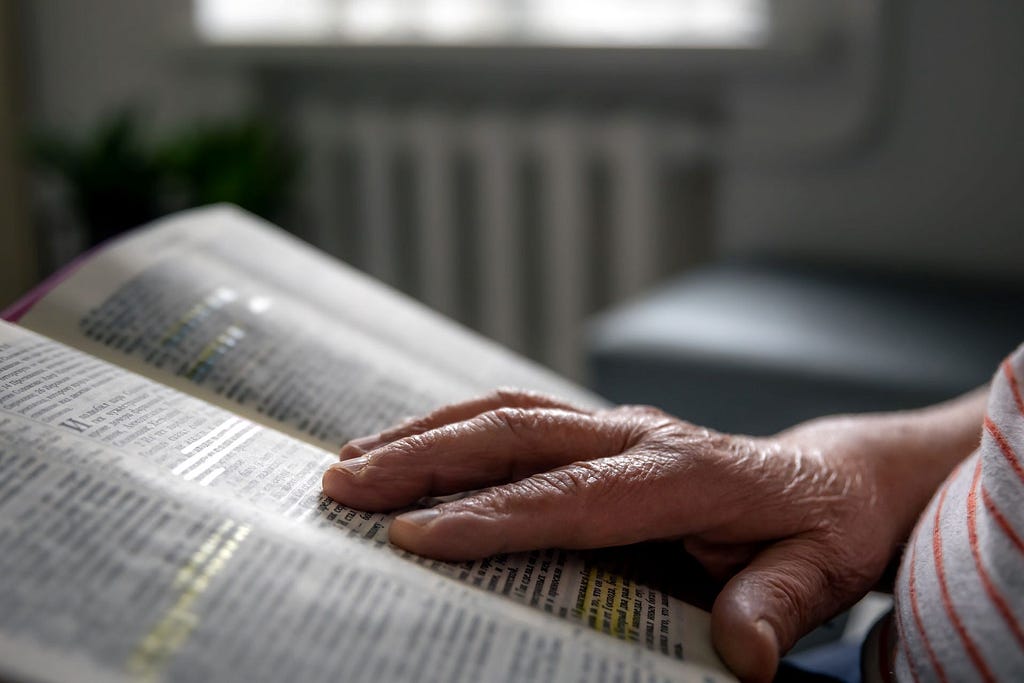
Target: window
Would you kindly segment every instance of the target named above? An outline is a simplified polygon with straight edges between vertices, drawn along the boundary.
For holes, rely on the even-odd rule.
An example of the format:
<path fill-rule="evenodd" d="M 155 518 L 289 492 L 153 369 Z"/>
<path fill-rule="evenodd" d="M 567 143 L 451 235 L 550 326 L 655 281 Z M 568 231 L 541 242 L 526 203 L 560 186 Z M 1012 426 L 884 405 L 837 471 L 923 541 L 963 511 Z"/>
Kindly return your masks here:
<path fill-rule="evenodd" d="M 758 47 L 765 39 L 769 22 L 769 0 L 195 0 L 197 29 L 203 38 L 214 43 L 329 43 L 352 44 L 422 43 L 427 44 L 486 44 L 719 47 Z"/>

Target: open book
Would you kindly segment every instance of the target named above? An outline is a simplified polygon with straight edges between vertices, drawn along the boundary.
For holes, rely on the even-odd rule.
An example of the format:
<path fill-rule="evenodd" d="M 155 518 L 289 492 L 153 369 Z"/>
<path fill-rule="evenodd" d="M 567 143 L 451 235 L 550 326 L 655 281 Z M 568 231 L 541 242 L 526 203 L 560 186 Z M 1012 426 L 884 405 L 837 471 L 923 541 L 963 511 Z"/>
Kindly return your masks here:
<path fill-rule="evenodd" d="M 359 512 L 323 498 L 319 479 L 343 443 L 441 405 L 509 385 L 545 391 L 585 405 L 600 405 L 598 398 L 463 329 L 237 208 L 217 207 L 183 213 L 134 232 L 88 255 L 8 312 L 0 332 L 0 678 L 41 680 L 554 681 L 732 681 L 710 647 L 709 615 L 666 594 L 608 571 L 581 554 L 552 549 L 453 565 L 419 558 L 386 544 L 390 515 Z"/>

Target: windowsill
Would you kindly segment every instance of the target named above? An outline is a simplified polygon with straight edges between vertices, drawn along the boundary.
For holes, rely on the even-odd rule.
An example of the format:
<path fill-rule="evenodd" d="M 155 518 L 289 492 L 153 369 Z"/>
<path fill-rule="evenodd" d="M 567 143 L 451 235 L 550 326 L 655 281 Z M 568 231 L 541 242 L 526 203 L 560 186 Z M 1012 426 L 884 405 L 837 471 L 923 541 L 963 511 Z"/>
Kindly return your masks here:
<path fill-rule="evenodd" d="M 380 69 L 389 73 L 442 76 L 462 75 L 485 78 L 489 75 L 520 75 L 568 82 L 577 77 L 623 81 L 635 78 L 645 82 L 678 82 L 680 77 L 723 79 L 748 75 L 791 73 L 821 67 L 843 51 L 849 20 L 836 10 L 836 5 L 818 0 L 776 0 L 770 4 L 770 15 L 761 34 L 756 38 L 738 31 L 735 36 L 719 35 L 716 43 L 701 35 L 683 43 L 642 45 L 533 42 L 528 39 L 504 38 L 505 42 L 449 43 L 397 39 L 393 42 L 367 42 L 347 43 L 328 38 L 313 42 L 203 42 L 197 37 L 185 51 L 206 65 L 276 70 L 309 69 L 353 70 Z"/>
<path fill-rule="evenodd" d="M 718 92 L 732 81 L 749 78 L 800 77 L 830 69 L 843 60 L 848 27 L 844 18 L 816 0 L 793 0 L 777 3 L 763 41 L 753 44 L 712 44 L 702 40 L 672 46 L 611 44 L 599 45 L 516 42 L 492 43 L 377 42 L 345 43 L 326 39 L 319 42 L 201 42 L 195 37 L 184 49 L 185 59 L 202 68 L 240 69 L 271 76 L 276 87 L 289 87 L 292 82 L 312 83 L 325 90 L 352 87 L 381 91 L 400 86 L 408 91 L 480 94 L 502 97 L 582 93 L 588 95 L 652 97 L 670 100 L 712 102 L 707 93 Z"/>
<path fill-rule="evenodd" d="M 821 35 L 815 40 L 747 47 L 689 46 L 603 46 L 524 44 L 337 43 L 288 44 L 284 43 L 245 43 L 195 44 L 187 49 L 188 53 L 221 65 L 272 68 L 324 67 L 352 68 L 378 67 L 421 70 L 470 69 L 474 70 L 507 69 L 534 71 L 540 68 L 551 76 L 561 72 L 591 71 L 596 73 L 611 67 L 617 77 L 635 73 L 677 77 L 691 73 L 710 75 L 727 72 L 731 75 L 796 68 L 818 62 L 827 46 Z"/>

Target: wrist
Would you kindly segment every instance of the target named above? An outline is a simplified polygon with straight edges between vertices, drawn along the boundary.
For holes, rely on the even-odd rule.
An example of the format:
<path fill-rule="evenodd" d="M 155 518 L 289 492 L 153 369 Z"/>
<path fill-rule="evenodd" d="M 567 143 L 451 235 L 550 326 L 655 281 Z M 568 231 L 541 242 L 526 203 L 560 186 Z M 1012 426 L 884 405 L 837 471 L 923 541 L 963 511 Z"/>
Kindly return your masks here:
<path fill-rule="evenodd" d="M 829 457 L 838 468 L 856 468 L 855 474 L 872 482 L 875 489 L 874 504 L 884 511 L 898 542 L 904 541 L 934 493 L 953 469 L 978 447 L 987 397 L 987 388 L 983 387 L 950 401 L 923 409 L 888 413 L 827 417 L 805 423 L 778 435 L 783 442 L 814 443 L 816 450 Z"/>

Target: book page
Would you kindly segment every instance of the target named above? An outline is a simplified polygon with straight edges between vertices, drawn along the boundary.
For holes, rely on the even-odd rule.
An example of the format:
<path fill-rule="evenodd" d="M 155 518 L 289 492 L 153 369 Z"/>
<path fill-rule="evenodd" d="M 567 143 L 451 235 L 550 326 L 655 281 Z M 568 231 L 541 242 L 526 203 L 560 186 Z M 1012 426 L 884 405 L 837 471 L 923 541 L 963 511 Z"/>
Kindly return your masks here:
<path fill-rule="evenodd" d="M 586 405 L 599 405 L 596 397 L 434 313 L 394 291 L 321 254 L 283 232 L 235 209 L 218 206 L 173 217 L 125 238 L 95 256 L 33 308 L 22 320 L 22 325 L 334 451 L 351 438 L 373 433 L 406 417 L 422 414 L 443 404 L 510 386 L 546 391 Z"/>
<path fill-rule="evenodd" d="M 440 680 L 564 680 L 569 678 L 660 680 L 729 680 L 711 650 L 707 615 L 662 593 L 617 578 L 573 554 L 551 551 L 458 564 L 429 561 L 393 549 L 385 541 L 390 516 L 357 512 L 322 498 L 318 474 L 333 456 L 303 442 L 6 323 L 0 327 L 0 570 L 5 578 L 0 587 L 0 659 L 12 675 L 47 672 L 46 678 L 109 678 L 115 675 L 182 680 L 222 678 L 414 680 L 426 669 Z"/>

